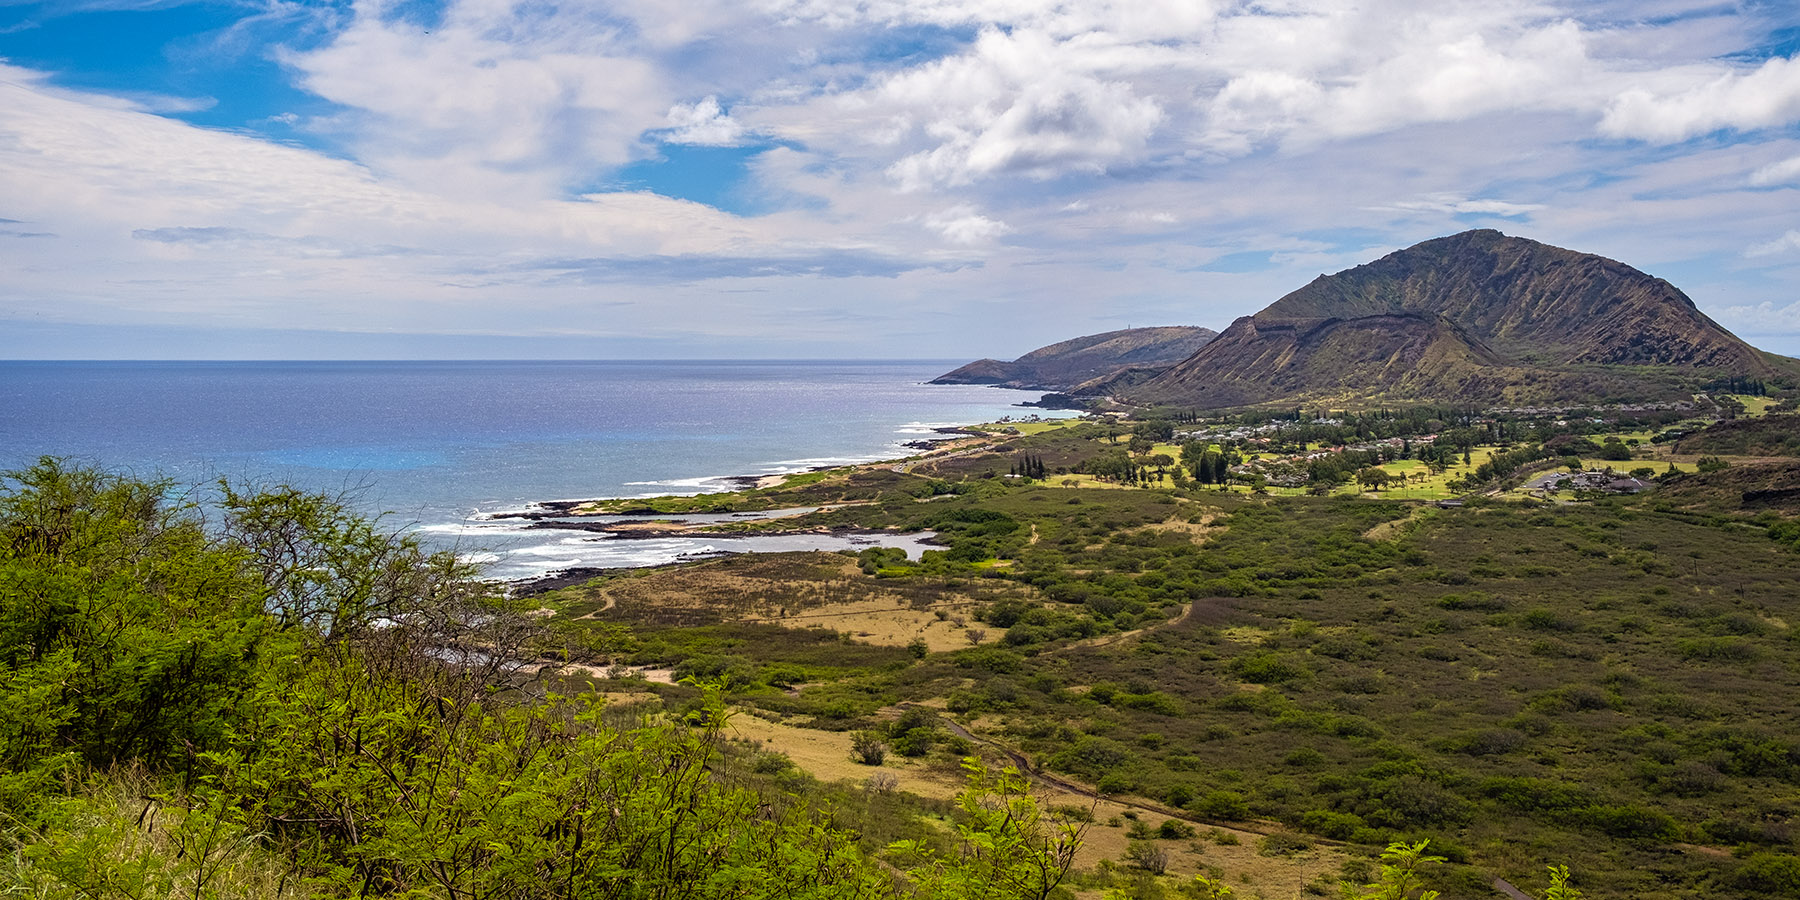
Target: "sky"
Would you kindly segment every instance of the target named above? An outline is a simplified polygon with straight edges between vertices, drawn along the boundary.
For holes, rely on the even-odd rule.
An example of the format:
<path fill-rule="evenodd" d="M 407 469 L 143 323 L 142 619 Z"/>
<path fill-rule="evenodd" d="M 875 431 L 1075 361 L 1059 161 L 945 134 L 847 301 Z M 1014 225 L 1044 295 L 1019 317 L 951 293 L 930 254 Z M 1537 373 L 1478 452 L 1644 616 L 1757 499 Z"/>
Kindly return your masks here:
<path fill-rule="evenodd" d="M 1220 329 L 1311 280 L 1436 236 L 1482 227 L 1617 259 L 1673 282 L 1719 323 L 1764 349 L 1800 357 L 1800 3 L 1661 0 L 629 0 L 583 3 L 499 0 L 0 0 L 0 358 L 1008 358 L 1068 337 L 1132 326 L 1190 324 Z"/>

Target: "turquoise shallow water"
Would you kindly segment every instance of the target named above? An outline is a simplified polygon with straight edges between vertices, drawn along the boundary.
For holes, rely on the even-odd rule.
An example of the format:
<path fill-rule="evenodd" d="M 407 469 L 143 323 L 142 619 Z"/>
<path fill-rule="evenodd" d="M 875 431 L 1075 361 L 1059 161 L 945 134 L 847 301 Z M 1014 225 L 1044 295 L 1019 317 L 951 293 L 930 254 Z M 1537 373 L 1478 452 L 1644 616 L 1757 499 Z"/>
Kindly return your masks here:
<path fill-rule="evenodd" d="M 530 531 L 487 517 L 541 500 L 685 493 L 721 489 L 727 476 L 765 474 L 904 455 L 903 442 L 931 437 L 934 428 L 1030 414 L 1015 405 L 1037 394 L 968 386 L 924 385 L 961 361 L 239 362 L 0 362 L 0 466 L 15 468 L 45 454 L 67 456 L 112 468 L 202 485 L 219 478 L 352 492 L 359 507 L 490 561 L 495 576 L 513 578 L 576 565 L 645 565 L 704 549 L 692 541 L 625 541 Z"/>

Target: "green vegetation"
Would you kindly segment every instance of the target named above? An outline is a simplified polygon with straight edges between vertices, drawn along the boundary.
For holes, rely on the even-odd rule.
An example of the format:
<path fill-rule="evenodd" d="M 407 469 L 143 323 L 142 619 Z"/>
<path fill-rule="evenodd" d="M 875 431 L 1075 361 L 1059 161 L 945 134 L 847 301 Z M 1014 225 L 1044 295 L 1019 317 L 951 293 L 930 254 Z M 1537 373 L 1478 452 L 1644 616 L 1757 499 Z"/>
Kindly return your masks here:
<path fill-rule="evenodd" d="M 1304 867 L 1307 894 L 1490 897 L 1495 876 L 1555 898 L 1602 897 L 1800 896 L 1800 742 L 1794 739 L 1800 466 L 1769 466 L 1724 449 L 1671 461 L 1672 433 L 1703 428 L 1675 413 L 1415 410 L 1205 420 L 1181 412 L 1144 422 L 1088 421 L 990 436 L 909 463 L 811 473 L 763 490 L 666 501 L 695 508 L 824 508 L 753 528 L 931 530 L 937 547 L 912 560 L 896 549 L 738 557 L 607 575 L 528 600 L 510 597 L 466 567 L 311 494 L 222 488 L 207 514 L 171 487 L 45 463 L 9 477 L 0 493 L 0 881 L 42 896 L 921 896 L 1268 896 L 1263 867 Z M 1650 494 L 1517 499 L 1505 490 L 1547 467 L 1623 455 L 1660 482 Z M 816 736 L 829 748 L 805 761 L 727 740 L 733 716 Z M 964 787 L 956 800 L 915 798 L 893 789 L 897 779 Z M 1109 849 L 1077 866 L 1082 823 Z M 1454 480 L 1461 505 L 1411 501 Z M 1032 786 L 1063 792 L 1056 807 L 1025 799 Z M 1242 845 L 1229 873 L 1211 856 Z M 645 667 L 690 683 L 654 683 Z"/>
<path fill-rule="evenodd" d="M 1675 448 L 1682 453 L 1717 455 L 1764 456 L 1800 456 L 1800 417 L 1788 413 L 1754 418 L 1725 420 L 1679 440 Z"/>
<path fill-rule="evenodd" d="M 797 799 L 812 791 L 783 766 L 728 750 L 721 739 L 728 715 L 717 686 L 679 691 L 687 702 L 661 709 L 612 707 L 591 691 L 562 696 L 523 676 L 524 662 L 572 650 L 459 563 L 357 518 L 332 499 L 290 491 L 221 491 L 218 529 L 165 485 L 44 463 L 6 477 L 0 499 L 0 779 L 0 881 L 10 892 L 45 897 L 891 897 L 1047 897 L 1066 874 L 1079 831 L 1044 821 L 1016 778 L 970 762 L 970 785 L 959 806 L 936 812 L 950 830 L 927 826 L 922 809 L 834 810 Z"/>
<path fill-rule="evenodd" d="M 795 556 L 778 579 L 757 582 L 765 604 L 812 611 L 885 598 L 925 626 L 961 629 L 969 641 L 918 655 L 897 638 L 890 658 L 843 666 L 794 692 L 759 683 L 732 689 L 731 701 L 803 726 L 866 733 L 894 758 L 917 727 L 891 718 L 906 703 L 941 703 L 949 718 L 1058 778 L 1162 814 L 1134 822 L 1118 864 L 1168 879 L 1191 877 L 1163 843 L 1198 823 L 1276 823 L 1294 830 L 1260 840 L 1278 859 L 1335 841 L 1366 849 L 1426 840 L 1449 861 L 1433 885 L 1445 898 L 1488 897 L 1494 875 L 1543 887 L 1543 861 L 1566 861 L 1592 896 L 1698 898 L 1773 883 L 1800 860 L 1788 823 L 1800 804 L 1800 745 L 1791 738 L 1792 672 L 1800 670 L 1800 643 L 1791 638 L 1800 493 L 1762 492 L 1755 507 L 1734 502 L 1771 473 L 1736 458 L 1711 474 L 1683 474 L 1662 492 L 1549 504 L 1469 497 L 1462 508 L 1433 509 L 1380 492 L 1316 497 L 1235 478 L 1252 457 L 1361 434 L 1374 453 L 1503 488 L 1567 452 L 1625 451 L 1658 473 L 1674 468 L 1648 438 L 1679 414 L 1492 418 L 1444 410 L 1355 415 L 1295 412 L 1272 428 L 1231 436 L 1251 423 L 1179 422 L 1209 436 L 1163 442 L 1163 423 L 1079 423 L 1033 435 L 996 436 L 990 450 L 919 465 L 904 493 L 800 518 L 798 526 L 933 529 L 943 547 L 913 561 L 887 550 L 867 549 L 837 568 Z M 639 612 L 571 605 L 650 644 L 666 630 Z M 752 564 L 728 559 L 689 568 L 659 598 Z M 1124 459 L 1107 491 L 1059 472 Z M 924 760 L 948 759 L 943 730 L 926 730 L 914 746 Z M 1225 485 L 1202 481 L 1191 467 L 1237 456 Z M 1046 478 L 1016 478 L 1021 459 L 1043 460 Z M 1431 426 L 1436 441 L 1418 442 L 1408 428 Z M 1155 455 L 1177 463 L 1159 478 Z"/>

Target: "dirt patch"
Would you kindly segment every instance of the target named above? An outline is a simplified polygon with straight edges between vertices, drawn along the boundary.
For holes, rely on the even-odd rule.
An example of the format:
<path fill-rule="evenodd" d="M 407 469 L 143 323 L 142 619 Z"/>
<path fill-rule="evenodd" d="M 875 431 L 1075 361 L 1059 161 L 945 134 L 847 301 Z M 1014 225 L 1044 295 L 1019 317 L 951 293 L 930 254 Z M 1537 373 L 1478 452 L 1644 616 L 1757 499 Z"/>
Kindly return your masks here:
<path fill-rule="evenodd" d="M 1415 510 L 1406 517 L 1377 524 L 1363 533 L 1363 538 L 1374 541 L 1380 541 L 1391 540 L 1397 537 L 1411 524 L 1435 513 L 1435 509 L 1428 507 L 1423 507 Z"/>
<path fill-rule="evenodd" d="M 877 646 L 904 646 L 921 637 L 932 652 L 960 649 L 969 645 L 965 628 L 976 609 L 998 598 L 1035 596 L 1035 588 L 992 578 L 951 591 L 941 579 L 909 578 L 883 579 L 864 574 L 853 560 L 832 552 L 745 555 L 659 570 L 570 589 L 563 594 L 565 608 L 582 618 L 662 626 L 690 626 L 740 622 L 800 629 L 827 628 Z"/>
<path fill-rule="evenodd" d="M 868 766 L 855 762 L 851 756 L 851 733 L 813 730 L 769 721 L 752 715 L 740 713 L 728 720 L 726 732 L 729 737 L 751 743 L 765 750 L 782 752 L 800 768 L 819 780 L 828 782 L 847 781 L 862 784 L 875 774 L 891 775 L 897 780 L 894 787 L 920 796 L 945 799 L 954 797 L 963 787 L 953 764 L 938 760 L 928 762 L 909 759 L 891 754 L 882 766 Z"/>
<path fill-rule="evenodd" d="M 1172 517 L 1164 522 L 1147 525 L 1132 530 L 1142 532 L 1159 532 L 1185 534 L 1196 544 L 1204 544 L 1213 535 L 1224 530 L 1225 526 L 1212 524 L 1220 518 L 1216 514 L 1208 513 L 1203 516 L 1199 522 L 1191 522 L 1179 516 Z"/>
<path fill-rule="evenodd" d="M 1253 626 L 1243 625 L 1225 628 L 1220 630 L 1220 636 L 1226 640 L 1236 644 L 1251 645 L 1261 645 L 1277 633 L 1275 630 Z"/>
<path fill-rule="evenodd" d="M 1305 886 L 1322 875 L 1336 876 L 1348 854 L 1333 846 L 1317 846 L 1286 857 L 1270 857 L 1259 854 L 1258 845 L 1263 836 L 1256 832 L 1190 822 L 1198 831 L 1196 838 L 1152 841 L 1169 853 L 1168 875 L 1163 884 L 1172 888 L 1215 866 L 1223 872 L 1223 880 L 1242 897 L 1305 897 Z M 1122 860 L 1131 840 L 1129 832 L 1132 822 L 1123 815 L 1132 809 L 1104 800 L 1094 810 L 1095 822 L 1088 826 L 1076 862 L 1078 868 L 1091 869 L 1102 859 L 1110 860 L 1123 871 L 1132 871 L 1132 865 Z M 1136 810 L 1139 820 L 1154 828 L 1169 817 Z M 1224 835 L 1226 843 L 1218 843 L 1215 835 Z M 1117 816 L 1118 826 L 1106 824 Z"/>
<path fill-rule="evenodd" d="M 606 667 L 577 663 L 552 664 L 544 663 L 532 663 L 520 667 L 519 672 L 526 674 L 561 675 L 582 675 L 596 679 L 635 680 L 651 683 L 674 684 L 673 669 L 617 666 Z"/>
<path fill-rule="evenodd" d="M 607 532 L 622 533 L 675 534 L 691 530 L 696 527 L 692 524 L 670 520 L 653 520 L 651 521 L 632 521 L 609 523 L 601 529 Z"/>
<path fill-rule="evenodd" d="M 884 598 L 837 604 L 777 618 L 745 617 L 744 621 L 796 628 L 825 627 L 863 642 L 883 646 L 907 646 L 916 640 L 924 640 L 929 651 L 940 652 L 970 647 L 966 626 L 956 624 L 981 604 L 971 600 L 947 600 L 925 609 L 916 609 L 905 599 Z M 944 611 L 947 617 L 939 619 L 937 611 Z"/>
<path fill-rule="evenodd" d="M 787 755 L 801 769 L 823 781 L 865 784 L 872 775 L 885 774 L 895 778 L 894 788 L 925 797 L 945 799 L 954 798 L 965 786 L 960 770 L 953 762 L 936 757 L 923 761 L 890 755 L 881 767 L 863 765 L 851 760 L 850 733 L 818 731 L 770 721 L 740 712 L 727 725 L 727 736 Z M 1286 858 L 1263 857 L 1256 851 L 1262 834 L 1249 830 L 1215 826 L 1188 820 L 1201 835 L 1194 839 L 1156 841 L 1170 853 L 1169 874 L 1183 881 L 1213 865 L 1223 870 L 1229 882 L 1241 892 L 1254 888 L 1269 896 L 1302 896 L 1303 886 L 1323 873 L 1337 872 L 1345 856 L 1341 850 L 1322 846 Z M 1075 863 L 1079 869 L 1092 869 L 1104 859 L 1119 865 L 1130 841 L 1128 812 L 1154 828 L 1168 816 L 1135 808 L 1116 800 L 1099 800 L 1050 787 L 1033 791 L 1042 808 L 1072 807 L 1091 811 L 1094 821 L 1087 825 Z M 1220 844 L 1206 836 L 1215 829 L 1238 844 Z"/>

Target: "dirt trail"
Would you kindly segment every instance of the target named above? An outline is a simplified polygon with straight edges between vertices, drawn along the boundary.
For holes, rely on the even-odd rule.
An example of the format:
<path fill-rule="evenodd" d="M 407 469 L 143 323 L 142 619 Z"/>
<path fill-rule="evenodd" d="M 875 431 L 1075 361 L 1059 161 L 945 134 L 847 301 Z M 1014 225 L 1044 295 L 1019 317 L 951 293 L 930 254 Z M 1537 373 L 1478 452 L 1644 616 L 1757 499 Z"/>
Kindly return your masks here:
<path fill-rule="evenodd" d="M 1045 652 L 1045 655 L 1059 654 L 1072 650 L 1108 646 L 1155 630 L 1180 624 L 1192 615 L 1199 601 L 1194 601 L 1185 605 L 1181 613 L 1170 620 L 1155 623 L 1139 628 L 1122 632 L 1077 640 Z"/>
<path fill-rule="evenodd" d="M 1508 882 L 1500 878 L 1496 878 L 1493 883 L 1494 889 L 1499 892 L 1514 900 L 1532 900 L 1534 899 Z"/>
<path fill-rule="evenodd" d="M 579 617 L 578 620 L 588 620 L 595 619 L 601 613 L 611 610 L 616 604 L 616 600 L 608 589 L 602 588 L 596 592 L 604 601 L 602 606 Z"/>

